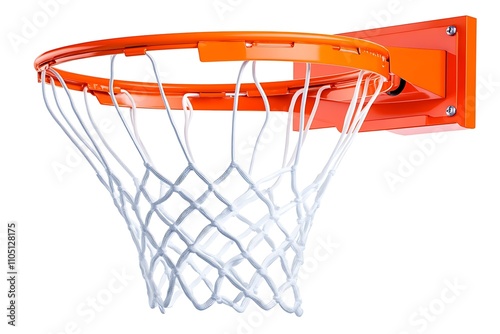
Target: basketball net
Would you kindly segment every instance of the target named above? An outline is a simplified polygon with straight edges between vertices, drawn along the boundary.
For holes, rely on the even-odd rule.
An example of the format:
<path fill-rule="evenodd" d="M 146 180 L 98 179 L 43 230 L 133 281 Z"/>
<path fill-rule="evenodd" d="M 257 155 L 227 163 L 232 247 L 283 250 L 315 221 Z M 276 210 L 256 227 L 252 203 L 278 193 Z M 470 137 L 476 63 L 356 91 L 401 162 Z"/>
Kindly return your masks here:
<path fill-rule="evenodd" d="M 136 103 L 126 90 L 120 92 L 128 97 L 130 108 L 119 106 L 114 94 L 110 94 L 115 108 L 106 106 L 118 117 L 127 142 L 130 148 L 125 156 L 118 153 L 115 140 L 102 130 L 91 107 L 87 87 L 78 99 L 73 98 L 64 80 L 54 68 L 49 67 L 41 72 L 43 97 L 50 114 L 89 163 L 108 192 L 126 223 L 139 254 L 140 268 L 146 283 L 150 307 L 159 307 L 162 313 L 181 295 L 186 296 L 198 310 L 203 310 L 216 303 L 227 305 L 242 313 L 252 302 L 267 311 L 277 305 L 287 312 L 302 315 L 301 298 L 298 285 L 299 270 L 304 261 L 304 249 L 314 216 L 327 186 L 363 123 L 372 104 L 380 92 L 385 78 L 379 75 L 360 71 L 353 96 L 338 141 L 324 144 L 320 153 L 326 161 L 306 186 L 297 181 L 302 173 L 311 173 L 301 167 L 301 161 L 321 97 L 322 92 L 332 86 L 310 88 L 311 66 L 307 64 L 303 88 L 294 93 L 286 118 L 282 143 L 278 145 L 279 164 L 268 166 L 266 159 L 259 157 L 264 133 L 269 129 L 271 113 L 267 96 L 257 77 L 257 62 L 242 62 L 234 89 L 227 97 L 234 100 L 233 109 L 227 116 L 231 118 L 231 131 L 228 160 L 224 168 L 216 175 L 199 164 L 190 139 L 194 135 L 190 129 L 195 115 L 191 101 L 200 96 L 195 92 L 183 95 L 183 111 L 172 110 L 162 87 L 158 68 L 152 55 L 147 53 L 164 106 L 162 128 L 171 135 L 169 140 L 157 143 L 164 145 L 167 164 L 158 161 L 142 139 L 148 134 L 140 131 Z M 252 144 L 251 157 L 244 160 L 238 149 L 238 132 L 245 128 L 238 121 L 242 114 L 238 101 L 245 92 L 241 92 L 242 73 L 251 66 L 253 80 L 265 107 L 264 113 L 253 113 L 263 121 Z M 116 56 L 111 56 L 110 92 L 115 91 L 114 81 Z M 184 161 L 184 167 L 174 172 L 168 171 L 168 162 Z M 375 81 L 377 89 L 373 95 L 368 96 L 368 83 Z M 306 103 L 313 95 L 314 105 L 311 112 L 306 114 Z M 298 131 L 293 131 L 294 117 L 298 117 Z M 179 156 L 169 155 L 174 144 Z M 63 89 L 56 87 L 53 77 L 57 78 Z M 263 175 L 260 167 L 268 168 Z M 294 112 L 299 104 L 300 113 Z M 240 185 L 236 191 L 232 185 Z M 176 117 L 182 112 L 184 118 Z"/>

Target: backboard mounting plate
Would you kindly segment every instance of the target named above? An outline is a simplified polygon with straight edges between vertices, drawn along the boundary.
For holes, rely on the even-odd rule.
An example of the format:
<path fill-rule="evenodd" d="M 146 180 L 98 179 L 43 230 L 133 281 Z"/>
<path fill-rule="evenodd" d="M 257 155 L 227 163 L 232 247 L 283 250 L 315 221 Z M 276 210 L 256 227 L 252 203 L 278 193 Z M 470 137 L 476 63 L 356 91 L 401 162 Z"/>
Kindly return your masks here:
<path fill-rule="evenodd" d="M 372 107 L 363 126 L 360 131 L 390 130 L 402 134 L 411 134 L 475 128 L 476 80 L 476 19 L 468 16 L 457 17 L 346 33 L 340 35 L 372 41 L 388 48 L 391 54 L 391 71 L 407 81 L 407 84 L 398 96 L 381 95 Z M 316 115 L 313 128 L 333 127 L 341 129 L 344 112 L 332 112 L 332 110 L 344 111 L 347 107 L 346 103 L 334 101 L 325 96 Z M 429 62 L 424 58 L 428 55 L 437 62 L 436 70 L 430 75 L 436 75 L 436 87 L 430 90 L 441 91 L 436 94 L 419 88 L 418 75 L 415 76 L 414 83 L 404 76 L 413 75 L 410 71 L 418 72 L 419 62 Z M 336 72 L 336 68 L 320 65 L 313 65 L 313 76 L 329 75 Z M 297 62 L 294 66 L 294 78 L 303 77 L 304 65 Z M 452 117 L 446 114 L 448 107 L 455 107 L 456 112 Z M 399 62 L 407 73 L 400 73 L 394 68 Z M 439 52 L 444 58 L 440 70 Z M 443 76 L 442 85 L 438 76 Z M 442 70 L 444 73 L 435 73 Z"/>

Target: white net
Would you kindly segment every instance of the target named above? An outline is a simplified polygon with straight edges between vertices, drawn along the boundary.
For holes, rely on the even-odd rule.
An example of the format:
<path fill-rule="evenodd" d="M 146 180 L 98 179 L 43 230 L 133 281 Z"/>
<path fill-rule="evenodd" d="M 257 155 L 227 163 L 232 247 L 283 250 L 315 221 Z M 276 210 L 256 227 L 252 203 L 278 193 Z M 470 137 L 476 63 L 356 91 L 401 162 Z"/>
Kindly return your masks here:
<path fill-rule="evenodd" d="M 326 187 L 364 120 L 372 103 L 380 92 L 384 78 L 377 75 L 360 72 L 353 97 L 346 115 L 343 130 L 337 142 L 328 143 L 314 154 L 323 154 L 324 163 L 315 174 L 301 166 L 301 158 L 305 153 L 309 131 L 323 91 L 331 86 L 310 88 L 311 64 L 306 64 L 306 75 L 303 88 L 294 94 L 283 128 L 282 145 L 270 156 L 259 157 L 264 135 L 271 125 L 271 112 L 266 94 L 257 78 L 257 62 L 243 62 L 233 92 L 227 96 L 235 101 L 233 111 L 226 114 L 230 122 L 230 144 L 227 148 L 228 160 L 217 173 L 200 165 L 197 155 L 213 149 L 213 160 L 219 149 L 208 137 L 203 139 L 206 148 L 196 150 L 192 143 L 192 119 L 196 117 L 191 101 L 199 97 L 196 92 L 183 95 L 183 110 L 172 110 L 163 90 L 158 89 L 165 107 L 141 129 L 138 119 L 140 112 L 130 94 L 122 90 L 129 100 L 131 108 L 121 108 L 112 93 L 113 107 L 108 107 L 119 120 L 125 136 L 119 139 L 105 132 L 96 120 L 97 115 L 92 110 L 88 90 L 84 89 L 80 107 L 56 69 L 48 68 L 41 73 L 43 95 L 47 108 L 57 123 L 89 162 L 99 179 L 110 193 L 117 208 L 125 220 L 139 254 L 140 267 L 147 286 L 150 306 L 159 308 L 163 313 L 180 296 L 185 295 L 197 309 L 205 309 L 216 303 L 228 305 L 241 313 L 252 302 L 267 310 L 278 305 L 285 311 L 302 315 L 301 299 L 297 282 L 307 238 L 314 216 Z M 244 128 L 238 120 L 247 115 L 238 109 L 241 93 L 241 76 L 248 64 L 252 66 L 252 77 L 265 106 L 265 112 L 252 114 L 263 119 L 251 142 L 249 153 L 243 160 L 238 141 L 241 137 L 250 142 Z M 162 84 L 157 66 L 152 54 L 146 54 L 159 89 Z M 299 131 L 293 131 L 294 109 L 300 100 Z M 305 113 L 308 93 L 315 96 L 311 115 Z M 114 81 L 115 55 L 111 59 L 110 90 L 115 92 Z M 61 82 L 63 95 L 52 79 L 46 85 L 47 71 Z M 367 97 L 369 80 L 375 80 L 377 90 L 371 97 Z M 159 154 L 147 145 L 148 137 L 161 147 Z M 312 180 L 305 185 L 300 182 L 300 173 L 312 175 Z M 182 162 L 182 168 L 173 168 Z"/>

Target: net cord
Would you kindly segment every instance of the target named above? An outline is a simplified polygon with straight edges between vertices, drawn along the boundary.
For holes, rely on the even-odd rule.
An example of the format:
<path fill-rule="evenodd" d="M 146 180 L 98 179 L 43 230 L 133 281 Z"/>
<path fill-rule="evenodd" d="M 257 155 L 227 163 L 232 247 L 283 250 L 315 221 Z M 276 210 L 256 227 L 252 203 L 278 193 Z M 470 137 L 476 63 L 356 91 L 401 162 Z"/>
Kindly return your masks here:
<path fill-rule="evenodd" d="M 169 181 L 157 170 L 140 136 L 135 101 L 129 92 L 121 90 L 130 102 L 128 121 L 114 94 L 110 94 L 115 109 L 145 167 L 145 173 L 140 180 L 114 151 L 99 128 L 90 110 L 87 86 L 83 91 L 85 109 L 88 120 L 84 121 L 64 80 L 55 69 L 49 68 L 41 72 L 42 90 L 44 101 L 51 115 L 88 162 L 106 188 L 111 194 L 116 205 L 125 219 L 139 253 L 141 271 L 147 283 L 150 307 L 159 306 L 161 311 L 172 303 L 181 292 L 174 287 L 179 286 L 197 309 L 204 309 L 216 302 L 228 305 L 241 312 L 246 308 L 251 300 L 264 309 L 269 309 L 278 304 L 288 312 L 302 313 L 300 296 L 296 282 L 297 275 L 303 260 L 303 251 L 314 213 L 318 207 L 327 185 L 360 129 L 370 108 L 381 90 L 385 78 L 360 71 L 353 97 L 346 114 L 341 134 L 324 167 L 311 184 L 300 190 L 296 180 L 301 154 L 318 108 L 322 93 L 332 87 L 328 85 L 318 88 L 307 123 L 305 114 L 311 76 L 311 64 L 306 64 L 305 86 L 293 95 L 288 113 L 284 151 L 281 168 L 265 177 L 254 181 L 252 177 L 263 135 L 269 125 L 270 109 L 268 98 L 257 77 L 257 63 L 252 61 L 252 77 L 265 106 L 264 120 L 254 143 L 248 170 L 238 164 L 235 140 L 239 98 L 246 95 L 241 92 L 241 80 L 248 61 L 242 63 L 236 82 L 234 94 L 228 93 L 234 100 L 232 114 L 231 137 L 231 163 L 217 180 L 211 181 L 196 166 L 191 149 L 189 128 L 192 120 L 194 109 L 190 100 L 200 96 L 196 92 L 183 95 L 184 126 L 181 133 L 173 117 L 168 100 L 163 89 L 155 59 L 147 52 L 169 122 L 188 165 L 175 182 Z M 215 188 L 235 172 L 249 185 L 249 189 L 233 202 L 229 201 Z M 195 239 L 178 231 L 181 222 L 194 211 L 198 211 L 211 222 Z M 236 217 L 250 227 L 240 237 L 257 230 L 258 234 L 246 248 L 240 241 L 225 230 L 222 225 L 231 217 Z M 171 217 L 160 205 L 175 192 L 192 205 L 177 218 Z M 291 175 L 290 186 L 294 199 L 286 205 L 278 208 L 274 202 L 273 193 L 287 173 Z M 260 200 L 268 208 L 269 214 L 256 222 L 249 221 L 238 213 L 244 207 L 255 200 Z M 179 188 L 189 173 L 194 173 L 208 186 L 208 190 L 199 198 L 193 198 L 186 189 Z M 107 153 L 133 181 L 137 194 L 131 194 L 125 189 L 116 173 L 111 170 Z M 157 215 L 169 228 L 159 245 L 148 229 L 153 214 Z M 206 237 L 208 245 L 220 235 L 228 240 L 214 259 L 196 242 Z M 279 287 L 265 269 L 278 258 L 289 281 Z M 228 207 L 213 218 L 201 205 L 211 193 Z M 278 245 L 264 232 L 270 222 L 275 223 L 286 236 L 289 245 Z M 264 239 L 274 250 L 260 264 L 249 254 Z M 132 216 L 127 209 L 127 205 L 134 206 L 140 193 L 153 207 L 143 219 L 138 209 Z M 282 214 L 295 207 L 298 226 L 292 231 L 286 230 L 278 219 Z M 154 200 L 143 188 L 152 174 L 162 182 L 158 200 Z M 246 259 L 257 271 L 245 285 L 235 267 Z M 241 291 L 233 300 L 222 298 L 219 293 L 224 278 Z M 212 292 L 212 298 L 202 303 L 197 302 L 192 289 L 199 284 L 205 284 Z M 295 107 L 300 97 L 298 138 L 289 157 Z M 267 303 L 254 292 L 264 280 L 275 296 Z M 71 114 L 66 113 L 59 98 L 53 76 L 60 83 L 69 102 Z M 242 254 L 225 263 L 218 259 L 234 244 Z M 174 232 L 189 248 L 184 251 L 168 242 Z M 199 277 L 189 284 L 181 274 L 188 265 Z M 110 63 L 110 91 L 114 93 L 115 61 L 116 56 L 112 56 Z M 296 299 L 293 305 L 286 304 L 280 295 L 291 288 Z M 51 73 L 50 81 L 55 109 L 50 102 L 46 89 L 46 71 Z M 292 248 L 297 255 L 292 263 L 285 262 L 283 253 L 286 248 Z M 172 262 L 164 252 L 168 247 L 179 255 L 177 263 Z M 160 263 L 164 266 L 164 273 L 159 281 L 155 281 L 153 274 Z M 202 269 L 189 258 L 193 253 L 207 263 Z M 219 277 L 214 283 L 206 276 L 214 267 L 219 271 Z M 367 100 L 369 83 L 373 80 L 377 81 L 375 93 Z M 305 204 L 310 195 L 315 196 L 312 206 Z M 262 185 L 269 181 L 274 181 L 270 187 L 261 190 Z M 159 292 L 168 284 L 166 298 Z M 149 264 L 146 258 L 146 249 L 152 254 Z M 133 223 L 135 218 L 140 225 Z"/>

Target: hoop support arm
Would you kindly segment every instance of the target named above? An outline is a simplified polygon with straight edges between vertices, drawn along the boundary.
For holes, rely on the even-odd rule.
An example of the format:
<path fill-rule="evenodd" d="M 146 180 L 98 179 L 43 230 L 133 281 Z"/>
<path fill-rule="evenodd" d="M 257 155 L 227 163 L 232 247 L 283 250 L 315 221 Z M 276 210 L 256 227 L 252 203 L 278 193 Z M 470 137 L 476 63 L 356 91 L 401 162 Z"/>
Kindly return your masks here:
<path fill-rule="evenodd" d="M 476 19 L 468 16 L 457 17 L 347 33 L 341 35 L 372 41 L 385 46 L 390 52 L 390 72 L 406 82 L 405 86 L 398 91 L 399 79 L 393 80 L 398 94 L 381 94 L 373 105 L 360 131 L 390 130 L 400 134 L 412 134 L 475 128 L 476 98 Z M 329 91 L 324 96 L 312 127 L 342 127 L 342 120 L 330 110 L 340 110 L 339 115 L 346 109 L 342 103 L 338 103 L 334 91 Z M 335 74 L 335 68 L 318 65 L 313 65 L 312 73 L 317 76 Z M 295 64 L 296 77 L 303 77 L 304 67 L 300 64 Z"/>

